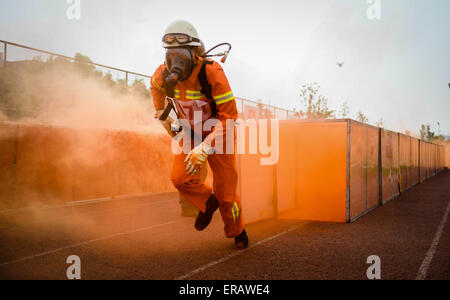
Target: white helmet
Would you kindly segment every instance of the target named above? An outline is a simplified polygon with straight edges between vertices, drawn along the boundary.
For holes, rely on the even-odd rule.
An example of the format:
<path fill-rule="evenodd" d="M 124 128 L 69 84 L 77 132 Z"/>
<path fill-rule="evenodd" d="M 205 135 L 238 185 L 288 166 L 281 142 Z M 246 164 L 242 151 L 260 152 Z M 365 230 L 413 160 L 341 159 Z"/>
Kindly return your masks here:
<path fill-rule="evenodd" d="M 186 21 L 182 20 L 177 20 L 168 25 L 165 31 L 162 42 L 164 48 L 168 48 L 184 46 L 201 46 L 199 37 L 197 31 L 194 26 L 190 23 Z"/>

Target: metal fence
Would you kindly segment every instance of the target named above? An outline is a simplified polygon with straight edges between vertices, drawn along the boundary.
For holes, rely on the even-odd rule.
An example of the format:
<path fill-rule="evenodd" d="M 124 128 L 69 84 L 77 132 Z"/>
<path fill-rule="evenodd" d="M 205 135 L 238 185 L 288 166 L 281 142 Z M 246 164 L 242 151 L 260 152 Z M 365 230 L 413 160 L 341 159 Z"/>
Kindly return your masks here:
<path fill-rule="evenodd" d="M 74 57 L 67 56 L 10 42 L 2 40 L 0 40 L 0 51 L 1 55 L 0 67 L 4 67 L 17 64 L 23 61 L 29 61 L 38 56 L 44 61 L 49 58 L 61 58 L 70 61 L 77 61 Z M 236 97 L 237 106 L 240 119 L 247 119 L 252 118 L 256 119 L 263 118 L 285 120 L 295 118 L 296 114 L 294 111 L 262 103 L 261 101 L 258 101 Z M 100 71 L 104 74 L 109 74 L 114 81 L 123 81 L 127 88 L 137 80 L 142 80 L 149 89 L 151 76 L 113 67 L 92 62 L 85 62 L 94 66 L 96 71 Z M 15 110 L 15 108 L 0 106 L 0 110 Z M 46 104 L 42 102 L 42 109 L 46 110 Z M 44 100 L 45 103 L 45 95 Z"/>
<path fill-rule="evenodd" d="M 0 40 L 0 46 L 2 43 L 3 55 L 3 60 L 2 66 L 7 66 L 8 62 L 17 61 L 21 59 L 31 59 L 36 55 L 31 55 L 34 53 L 39 53 L 44 55 L 62 58 L 72 61 L 75 61 L 75 58 L 51 52 L 30 47 L 6 41 Z M 108 70 L 109 72 L 114 71 L 122 74 L 125 81 L 128 86 L 130 77 L 130 76 L 134 76 L 151 79 L 151 76 L 117 68 L 100 64 L 94 63 L 92 61 L 91 65 L 95 66 L 98 70 L 103 71 L 102 69 Z M 15 50 L 17 52 L 10 53 Z M 23 49 L 21 51 L 17 49 Z M 7 61 L 9 57 L 10 61 Z"/>

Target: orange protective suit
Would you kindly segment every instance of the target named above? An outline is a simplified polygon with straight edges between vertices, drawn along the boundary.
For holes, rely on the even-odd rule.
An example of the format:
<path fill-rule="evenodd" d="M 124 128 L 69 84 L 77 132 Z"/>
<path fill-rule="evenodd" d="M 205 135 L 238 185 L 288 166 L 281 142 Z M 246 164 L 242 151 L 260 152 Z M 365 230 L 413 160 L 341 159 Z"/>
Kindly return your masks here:
<path fill-rule="evenodd" d="M 185 153 L 174 156 L 174 162 L 171 175 L 171 180 L 182 196 L 204 213 L 206 209 L 206 202 L 213 191 L 220 204 L 219 208 L 224 224 L 225 235 L 230 238 L 237 236 L 242 233 L 244 226 L 240 199 L 237 194 L 237 185 L 238 181 L 235 154 L 212 154 L 207 157 L 213 174 L 213 189 L 200 181 L 201 173 L 191 176 L 186 173 Z M 225 74 L 220 65 L 215 61 L 206 65 L 206 75 L 212 90 L 211 94 L 216 104 L 217 116 L 211 116 L 222 122 L 222 129 L 213 128 L 212 132 L 202 136 L 202 140 L 214 147 L 216 137 L 224 138 L 226 134 L 226 119 L 236 120 L 238 115 L 235 99 Z M 195 100 L 210 101 L 201 92 L 201 87 L 198 77 L 203 62 L 202 58 L 198 58 L 198 62 L 187 80 L 178 83 L 175 88 L 175 98 L 181 101 L 191 101 Z M 151 88 L 155 109 L 160 110 L 165 108 L 165 100 L 166 94 L 163 88 L 163 72 L 166 65 L 160 65 L 155 72 L 151 80 Z"/>

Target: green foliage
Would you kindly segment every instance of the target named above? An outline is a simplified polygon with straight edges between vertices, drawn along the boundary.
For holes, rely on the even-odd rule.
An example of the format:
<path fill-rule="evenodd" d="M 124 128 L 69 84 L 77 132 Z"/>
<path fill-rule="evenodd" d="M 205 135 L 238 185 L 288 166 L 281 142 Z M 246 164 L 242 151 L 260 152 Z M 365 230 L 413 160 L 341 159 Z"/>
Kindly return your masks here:
<path fill-rule="evenodd" d="M 368 118 L 363 114 L 361 110 L 360 110 L 357 112 L 356 119 L 359 121 L 363 123 L 368 124 L 369 122 Z"/>
<path fill-rule="evenodd" d="M 434 136 L 435 135 L 434 132 L 431 131 L 430 126 L 429 124 L 423 124 L 421 125 L 420 134 L 420 138 L 423 140 L 430 141 Z"/>
<path fill-rule="evenodd" d="M 79 70 L 86 73 L 95 73 L 95 66 L 91 64 L 94 62 L 90 59 L 90 58 L 79 53 L 76 53 L 74 59 L 74 63 Z M 98 75 L 100 74 L 95 74 Z"/>
<path fill-rule="evenodd" d="M 72 74 L 78 74 L 85 78 L 96 81 L 103 84 L 113 92 L 126 93 L 133 93 L 133 95 L 138 95 L 150 100 L 151 96 L 150 90 L 145 86 L 143 79 L 138 79 L 128 88 L 125 80 L 121 80 L 113 81 L 111 73 L 103 73 L 94 66 L 90 58 L 79 53 L 77 53 L 72 61 L 63 58 L 50 56 L 44 61 L 41 56 L 36 56 L 31 60 L 15 62 L 9 62 L 7 66 L 0 68 L 0 113 L 3 113 L 10 120 L 15 120 L 23 118 L 34 118 L 45 110 L 46 102 L 45 96 L 53 84 L 47 75 L 53 73 L 61 74 L 62 77 L 69 72 L 74 72 Z M 33 85 L 30 87 L 30 78 L 32 78 Z"/>
<path fill-rule="evenodd" d="M 139 95 L 141 95 L 147 98 L 149 98 L 151 97 L 151 93 L 149 89 L 145 86 L 144 79 L 140 78 L 134 81 L 130 88 Z"/>
<path fill-rule="evenodd" d="M 423 140 L 434 143 L 437 143 L 441 144 L 445 142 L 445 138 L 444 136 L 440 134 L 436 135 L 436 133 L 431 130 L 431 128 L 430 124 L 422 124 L 420 130 L 420 138 Z M 440 124 L 438 123 L 439 128 L 440 128 Z"/>
<path fill-rule="evenodd" d="M 348 102 L 346 101 L 344 102 L 343 102 L 341 106 L 339 111 L 339 115 L 341 118 L 345 118 L 349 117 L 350 113 L 350 108 L 349 110 Z"/>
<path fill-rule="evenodd" d="M 375 124 L 375 126 L 382 128 L 384 128 L 384 122 L 383 118 L 380 118 Z"/>
<path fill-rule="evenodd" d="M 319 93 L 320 87 L 317 83 L 309 83 L 302 86 L 300 96 L 302 99 L 302 104 L 303 108 L 299 111 L 298 115 L 300 118 L 313 119 L 326 119 L 335 118 L 335 111 L 328 108 L 328 99 Z"/>

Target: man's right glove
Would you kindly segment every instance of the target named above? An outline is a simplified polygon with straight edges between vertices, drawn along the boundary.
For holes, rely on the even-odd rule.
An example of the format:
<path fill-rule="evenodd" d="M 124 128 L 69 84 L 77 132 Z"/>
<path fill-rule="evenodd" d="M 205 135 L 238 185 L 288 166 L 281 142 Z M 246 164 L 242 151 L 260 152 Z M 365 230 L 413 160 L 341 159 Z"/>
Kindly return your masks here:
<path fill-rule="evenodd" d="M 186 158 L 184 162 L 187 163 L 186 170 L 187 174 L 192 176 L 200 172 L 203 166 L 207 161 L 208 155 L 213 154 L 214 150 L 210 145 L 204 142 L 202 142 L 202 143 L 190 151 Z"/>

